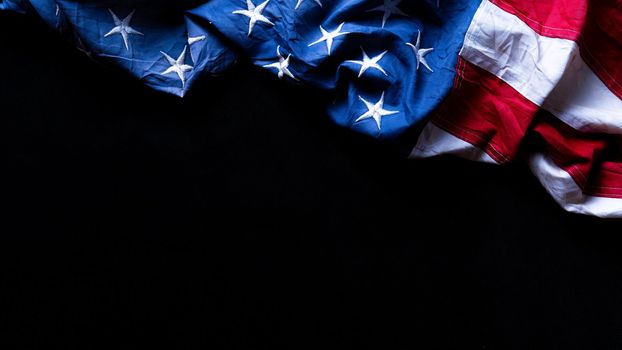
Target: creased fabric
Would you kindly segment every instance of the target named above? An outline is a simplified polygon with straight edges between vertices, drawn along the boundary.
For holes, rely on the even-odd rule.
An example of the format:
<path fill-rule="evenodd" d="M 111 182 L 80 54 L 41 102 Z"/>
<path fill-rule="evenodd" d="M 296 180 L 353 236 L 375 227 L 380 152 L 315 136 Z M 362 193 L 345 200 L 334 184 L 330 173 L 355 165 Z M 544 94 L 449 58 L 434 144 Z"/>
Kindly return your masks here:
<path fill-rule="evenodd" d="M 622 0 L 556 0 L 534 1 L 502 0 L 274 0 L 118 1 L 14 0 L 0 2 L 0 9 L 36 14 L 93 59 L 121 67 L 153 88 L 183 97 L 196 80 L 224 72 L 240 55 L 291 84 L 303 84 L 326 90 L 333 98 L 325 110 L 337 124 L 371 136 L 410 144 L 412 158 L 456 154 L 474 160 L 504 164 L 526 153 L 530 167 L 550 194 L 568 211 L 606 217 L 622 217 L 622 169 L 620 153 L 622 126 L 622 19 Z"/>

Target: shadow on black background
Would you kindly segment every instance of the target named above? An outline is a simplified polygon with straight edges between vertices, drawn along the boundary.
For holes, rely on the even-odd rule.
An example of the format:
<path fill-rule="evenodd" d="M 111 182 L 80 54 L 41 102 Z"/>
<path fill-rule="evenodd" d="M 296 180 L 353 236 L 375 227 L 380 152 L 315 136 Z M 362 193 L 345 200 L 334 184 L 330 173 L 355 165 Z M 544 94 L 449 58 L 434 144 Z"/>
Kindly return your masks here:
<path fill-rule="evenodd" d="M 70 48 L 35 19 L 9 14 L 0 14 L 0 81 L 3 221 L 0 254 L 2 301 L 0 341 L 14 348 L 104 348 L 127 349 L 163 345 L 173 349 L 216 348 L 276 348 L 303 349 L 320 347 L 402 349 L 417 347 L 435 349 L 622 349 L 620 222 L 570 215 L 559 209 L 522 164 L 495 167 L 447 158 L 408 162 L 386 146 L 332 125 L 321 108 L 330 97 L 305 88 L 289 86 L 246 64 L 239 64 L 223 77 L 205 80 L 183 100 L 149 90 L 122 72 L 97 65 Z"/>

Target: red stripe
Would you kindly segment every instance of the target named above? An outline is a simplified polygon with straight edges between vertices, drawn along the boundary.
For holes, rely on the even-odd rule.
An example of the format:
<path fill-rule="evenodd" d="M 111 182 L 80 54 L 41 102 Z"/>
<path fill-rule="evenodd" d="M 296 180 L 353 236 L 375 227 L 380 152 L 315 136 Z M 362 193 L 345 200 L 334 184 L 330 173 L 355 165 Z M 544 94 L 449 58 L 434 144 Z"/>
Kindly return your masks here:
<path fill-rule="evenodd" d="M 622 99 L 622 0 L 590 0 L 588 19 L 581 36 L 578 42 L 581 49 L 582 56 L 586 62 L 612 92 Z"/>
<path fill-rule="evenodd" d="M 600 164 L 600 171 L 595 176 L 596 178 L 594 182 L 595 185 L 591 186 L 587 189 L 587 192 L 595 196 L 618 198 L 622 198 L 622 159 L 618 159 L 611 161 L 605 161 Z M 622 145 L 618 145 L 619 148 Z"/>
<path fill-rule="evenodd" d="M 541 35 L 549 37 L 566 39 L 575 41 L 579 36 L 585 20 L 587 12 L 588 4 L 588 0 L 557 0 L 539 1 L 517 0 L 491 0 L 491 2 L 507 12 L 513 14 L 519 18 L 536 32 Z"/>
<path fill-rule="evenodd" d="M 434 117 L 434 123 L 455 136 L 483 150 L 497 162 L 502 163 L 509 161 L 514 157 L 523 138 L 531 122 L 539 107 L 528 100 L 507 84 L 492 74 L 470 63 L 459 57 L 457 77 L 454 88 Z"/>
<path fill-rule="evenodd" d="M 614 136 L 580 133 L 551 115 L 542 112 L 533 130 L 544 142 L 545 153 L 550 155 L 555 163 L 561 168 L 569 173 L 585 194 L 603 197 L 622 198 L 622 163 L 620 157 L 618 140 Z"/>

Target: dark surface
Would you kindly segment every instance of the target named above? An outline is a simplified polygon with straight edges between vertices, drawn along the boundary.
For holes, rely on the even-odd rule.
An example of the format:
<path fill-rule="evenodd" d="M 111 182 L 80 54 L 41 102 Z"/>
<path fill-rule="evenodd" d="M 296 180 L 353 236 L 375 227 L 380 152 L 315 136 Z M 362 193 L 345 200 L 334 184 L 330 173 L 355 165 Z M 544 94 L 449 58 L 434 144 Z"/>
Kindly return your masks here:
<path fill-rule="evenodd" d="M 622 349 L 622 223 L 566 214 L 554 203 L 522 164 L 495 167 L 448 158 L 419 161 L 405 161 L 389 148 L 331 125 L 321 108 L 328 95 L 285 84 L 259 70 L 242 63 L 225 76 L 199 85 L 183 100 L 154 92 L 119 71 L 97 65 L 60 41 L 53 32 L 31 18 L 0 13 L 0 127 L 3 219 L 0 247 L 0 332 L 4 349 L 94 348 L 125 349 L 164 347 L 171 349 L 228 348 L 345 349 Z"/>

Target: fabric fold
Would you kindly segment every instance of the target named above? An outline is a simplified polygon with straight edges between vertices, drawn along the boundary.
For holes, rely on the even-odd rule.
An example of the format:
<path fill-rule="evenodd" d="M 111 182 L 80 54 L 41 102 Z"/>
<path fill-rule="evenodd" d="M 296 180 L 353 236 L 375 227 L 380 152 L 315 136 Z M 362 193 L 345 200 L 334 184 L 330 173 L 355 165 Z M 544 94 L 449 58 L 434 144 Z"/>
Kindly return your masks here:
<path fill-rule="evenodd" d="M 622 59 L 622 0 L 463 0 L 188 0 L 184 1 L 112 0 L 0 0 L 0 10 L 34 13 L 92 59 L 120 67 L 152 88 L 182 97 L 200 77 L 222 73 L 235 62 L 238 54 L 290 84 L 303 84 L 326 91 L 332 102 L 325 107 L 328 115 L 339 125 L 370 136 L 408 145 L 412 159 L 452 153 L 475 161 L 502 164 L 524 157 L 544 187 L 568 211 L 606 217 L 622 217 Z"/>

